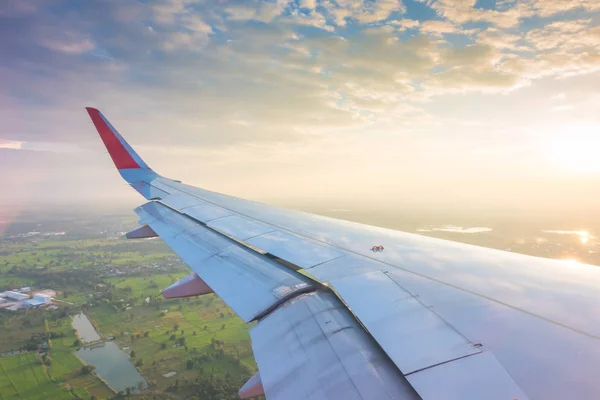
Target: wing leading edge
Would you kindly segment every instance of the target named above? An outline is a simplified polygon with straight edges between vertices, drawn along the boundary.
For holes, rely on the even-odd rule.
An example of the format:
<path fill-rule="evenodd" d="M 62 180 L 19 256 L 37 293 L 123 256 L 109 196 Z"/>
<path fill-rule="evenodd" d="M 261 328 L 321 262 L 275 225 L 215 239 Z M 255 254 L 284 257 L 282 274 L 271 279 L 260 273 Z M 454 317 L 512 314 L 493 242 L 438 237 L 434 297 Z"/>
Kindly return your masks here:
<path fill-rule="evenodd" d="M 600 388 L 593 375 L 600 363 L 600 313 L 592 312 L 600 300 L 600 273 L 587 265 L 576 271 L 567 271 L 557 262 L 470 246 L 273 207 L 185 185 L 154 173 L 95 108 L 96 117 L 88 110 L 122 177 L 151 202 L 136 209 L 144 225 L 157 234 L 245 321 L 258 320 L 250 335 L 264 390 L 268 399 L 341 398 L 448 399 L 509 399 L 595 398 Z M 374 253 L 368 250 L 374 244 L 385 244 L 385 252 Z M 340 329 L 327 330 L 330 324 Z"/>

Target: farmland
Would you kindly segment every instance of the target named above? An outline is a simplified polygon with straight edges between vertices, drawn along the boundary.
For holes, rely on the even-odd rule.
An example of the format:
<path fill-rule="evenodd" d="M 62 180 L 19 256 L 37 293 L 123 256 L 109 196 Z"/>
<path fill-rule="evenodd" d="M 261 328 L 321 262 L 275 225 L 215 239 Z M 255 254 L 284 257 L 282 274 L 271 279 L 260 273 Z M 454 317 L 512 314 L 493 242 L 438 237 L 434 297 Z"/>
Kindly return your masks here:
<path fill-rule="evenodd" d="M 121 237 L 124 225 L 135 226 L 134 218 L 108 218 L 49 221 L 43 226 L 32 227 L 25 222 L 14 224 L 0 241 L 0 291 L 23 286 L 52 289 L 57 292 L 54 310 L 34 309 L 11 312 L 0 309 L 0 324 L 5 328 L 0 339 L 0 366 L 0 399 L 79 399 L 119 398 L 130 394 L 113 390 L 96 374 L 83 372 L 83 362 L 74 354 L 81 345 L 71 326 L 71 316 L 84 311 L 104 341 L 110 340 L 126 353 L 129 360 L 148 382 L 148 388 L 141 391 L 131 388 L 132 395 L 138 398 L 211 398 L 234 399 L 238 390 L 256 369 L 252 355 L 247 326 L 216 296 L 208 295 L 197 298 L 165 300 L 160 294 L 161 290 L 190 272 L 187 268 L 160 240 L 127 241 Z M 20 354 L 6 355 L 14 350 L 25 350 Z"/>

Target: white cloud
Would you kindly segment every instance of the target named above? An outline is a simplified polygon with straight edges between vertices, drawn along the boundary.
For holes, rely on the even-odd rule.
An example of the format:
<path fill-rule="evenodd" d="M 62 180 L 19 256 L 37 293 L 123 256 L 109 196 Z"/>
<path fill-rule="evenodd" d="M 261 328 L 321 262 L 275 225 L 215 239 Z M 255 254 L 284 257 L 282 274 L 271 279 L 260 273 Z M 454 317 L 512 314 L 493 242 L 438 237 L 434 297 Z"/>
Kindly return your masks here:
<path fill-rule="evenodd" d="M 25 151 L 37 151 L 52 152 L 65 153 L 78 152 L 82 150 L 76 145 L 67 143 L 43 142 L 32 142 L 18 141 L 4 140 L 0 139 L 0 149 L 5 149 Z"/>
<path fill-rule="evenodd" d="M 0 149 L 8 149 L 17 150 L 22 148 L 23 142 L 7 140 L 0 139 Z"/>
<path fill-rule="evenodd" d="M 213 33 L 212 27 L 207 23 L 204 20 L 200 15 L 190 14 L 184 14 L 181 19 L 182 26 L 189 30 L 197 32 L 201 32 L 207 34 Z"/>
<path fill-rule="evenodd" d="M 334 27 L 328 24 L 324 16 L 318 12 L 314 11 L 308 14 L 303 14 L 294 9 L 289 16 L 280 18 L 278 22 L 282 24 L 291 23 L 289 24 L 298 25 L 311 26 L 325 30 L 329 31 L 333 31 L 336 29 Z"/>
<path fill-rule="evenodd" d="M 534 0 L 532 3 L 532 8 L 535 12 L 537 14 L 543 17 L 548 17 L 556 14 L 578 9 L 582 9 L 588 11 L 600 10 L 600 3 L 595 0 Z"/>
<path fill-rule="evenodd" d="M 448 21 L 434 20 L 426 21 L 420 24 L 420 29 L 422 32 L 438 34 L 449 33 L 454 33 L 460 30 L 450 22 Z"/>
<path fill-rule="evenodd" d="M 299 3 L 300 7 L 312 10 L 316 8 L 317 4 L 317 0 L 300 0 Z"/>
<path fill-rule="evenodd" d="M 404 19 L 400 20 L 396 20 L 390 21 L 390 25 L 398 26 L 399 30 L 403 30 L 415 28 L 418 28 L 420 23 L 416 20 L 408 19 Z"/>
<path fill-rule="evenodd" d="M 94 43 L 89 39 L 78 39 L 74 37 L 76 35 L 66 35 L 70 38 L 60 39 L 45 39 L 42 44 L 47 48 L 64 53 L 71 54 L 80 54 L 88 52 L 94 49 Z"/>
<path fill-rule="evenodd" d="M 323 4 L 327 11 L 332 17 L 337 26 L 346 26 L 346 18 L 350 18 L 362 24 L 367 24 L 380 22 L 386 20 L 394 12 L 405 12 L 405 5 L 399 0 L 388 0 L 358 1 L 326 0 Z"/>
<path fill-rule="evenodd" d="M 264 22 L 270 22 L 281 15 L 286 8 L 290 5 L 291 0 L 276 0 L 262 1 L 255 0 L 251 1 L 248 1 L 242 4 L 235 4 L 226 6 L 225 11 L 228 20 L 235 21 L 245 21 L 252 20 Z"/>

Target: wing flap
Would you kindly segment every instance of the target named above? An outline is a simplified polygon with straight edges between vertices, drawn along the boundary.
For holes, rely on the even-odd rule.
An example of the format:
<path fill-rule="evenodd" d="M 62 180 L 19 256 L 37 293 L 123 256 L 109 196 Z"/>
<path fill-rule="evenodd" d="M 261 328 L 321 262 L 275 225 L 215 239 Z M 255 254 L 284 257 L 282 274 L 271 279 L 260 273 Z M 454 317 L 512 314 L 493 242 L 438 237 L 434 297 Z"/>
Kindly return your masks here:
<path fill-rule="evenodd" d="M 250 330 L 253 352 L 258 365 L 265 394 L 269 400 L 309 399 L 314 400 L 326 399 L 365 400 L 377 399 L 414 400 L 419 398 L 407 381 L 333 294 L 322 292 L 316 292 L 293 299 L 268 315 Z"/>
<path fill-rule="evenodd" d="M 220 297 L 246 322 L 253 320 L 274 306 L 294 294 L 311 290 L 313 285 L 311 280 L 290 270 L 262 255 L 244 248 L 236 242 L 181 214 L 157 202 L 151 202 L 135 209 L 145 224 L 149 225 L 216 294 Z"/>
<path fill-rule="evenodd" d="M 418 297 L 411 294 L 385 273 L 381 271 L 351 276 L 331 281 L 330 283 L 366 328 L 405 375 L 439 364 L 482 352 L 479 348 L 419 301 Z"/>
<path fill-rule="evenodd" d="M 482 352 L 484 353 L 443 364 L 410 375 L 406 378 L 424 400 L 436 399 L 453 400 L 528 400 L 529 398 L 515 382 L 505 369 L 496 359 L 491 352 Z"/>

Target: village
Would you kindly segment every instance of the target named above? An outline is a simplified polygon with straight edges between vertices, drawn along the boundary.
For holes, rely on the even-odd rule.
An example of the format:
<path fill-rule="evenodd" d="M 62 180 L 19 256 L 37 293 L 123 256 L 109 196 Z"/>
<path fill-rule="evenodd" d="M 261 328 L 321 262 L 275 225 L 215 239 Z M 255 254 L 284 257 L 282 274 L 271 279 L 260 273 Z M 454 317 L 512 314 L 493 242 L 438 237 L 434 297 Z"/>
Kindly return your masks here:
<path fill-rule="evenodd" d="M 29 287 L 21 287 L 23 288 L 2 292 L 0 292 L 0 309 L 3 309 L 11 311 L 16 311 L 22 309 L 26 309 L 38 307 L 44 307 L 50 309 L 55 309 L 58 307 L 54 304 L 53 299 L 56 295 L 55 290 L 46 289 L 34 291 Z"/>

